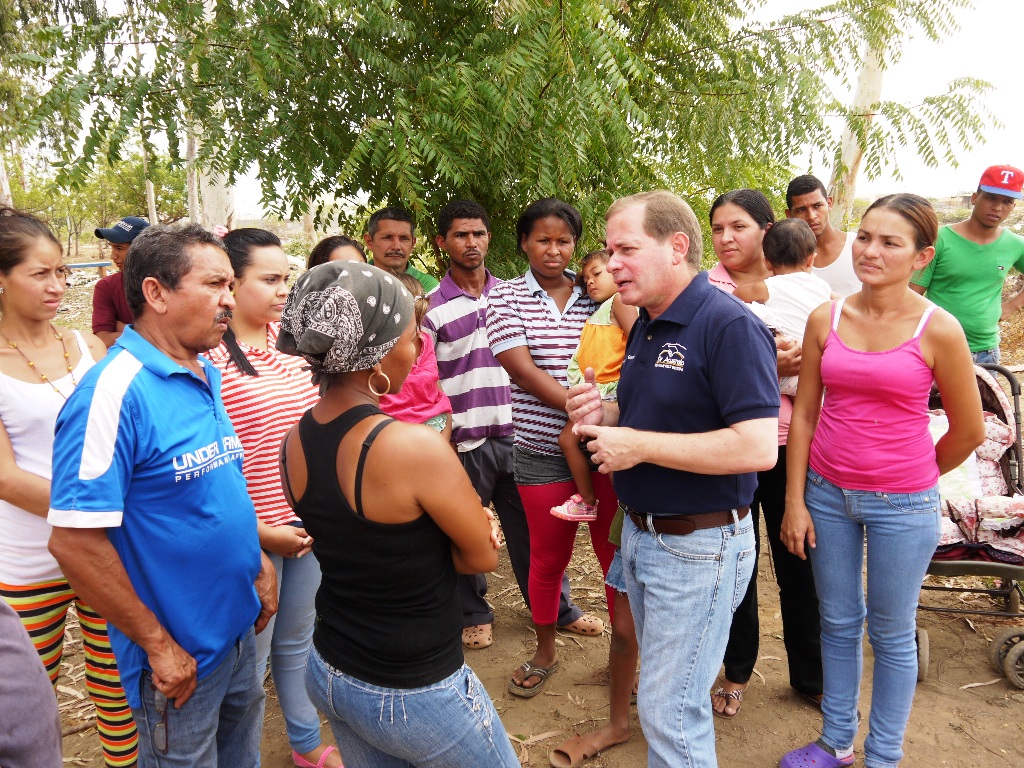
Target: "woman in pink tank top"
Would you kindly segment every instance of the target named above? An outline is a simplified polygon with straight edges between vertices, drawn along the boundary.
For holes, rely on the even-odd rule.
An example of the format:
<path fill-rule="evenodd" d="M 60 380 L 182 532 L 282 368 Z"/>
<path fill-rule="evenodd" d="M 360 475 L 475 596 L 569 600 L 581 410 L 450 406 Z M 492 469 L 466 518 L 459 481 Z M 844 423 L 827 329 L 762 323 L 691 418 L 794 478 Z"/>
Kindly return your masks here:
<path fill-rule="evenodd" d="M 909 289 L 909 277 L 933 258 L 938 224 L 929 202 L 915 195 L 901 194 L 880 198 L 865 213 L 853 247 L 854 268 L 863 291 L 814 311 L 804 338 L 800 382 L 788 439 L 786 508 L 781 535 L 788 549 L 800 558 L 810 557 L 820 602 L 824 689 L 822 738 L 784 756 L 779 768 L 851 766 L 854 760 L 865 617 L 875 658 L 868 733 L 863 748 L 867 768 L 891 768 L 899 764 L 917 676 L 915 617 L 918 593 L 939 537 L 938 476 L 962 463 L 984 438 L 980 401 L 967 342 L 957 320 Z M 934 379 L 949 417 L 950 430 L 934 446 L 928 432 L 928 396 Z M 867 596 L 862 586 L 865 535 L 867 539 Z"/>

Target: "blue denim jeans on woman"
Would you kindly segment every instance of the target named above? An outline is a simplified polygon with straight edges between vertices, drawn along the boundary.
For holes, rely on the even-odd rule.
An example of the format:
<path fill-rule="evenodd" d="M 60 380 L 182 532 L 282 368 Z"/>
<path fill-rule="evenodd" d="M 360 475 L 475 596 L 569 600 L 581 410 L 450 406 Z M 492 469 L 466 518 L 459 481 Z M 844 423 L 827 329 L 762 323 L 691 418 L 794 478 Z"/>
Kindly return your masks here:
<path fill-rule="evenodd" d="M 305 662 L 311 644 L 315 615 L 315 595 L 322 579 L 318 561 L 311 553 L 299 558 L 285 558 L 280 555 L 268 553 L 277 575 L 279 611 L 257 638 L 258 677 L 263 681 L 269 657 L 274 683 L 284 718 L 290 747 L 301 754 L 314 750 L 321 744 L 320 719 L 305 690 Z"/>
<path fill-rule="evenodd" d="M 335 669 L 325 662 L 314 647 L 309 654 L 306 670 L 306 685 L 311 701 L 327 719 L 346 763 L 359 768 L 407 768 L 411 766 L 426 768 L 518 768 L 520 764 L 487 691 L 471 669 L 465 665 L 448 677 L 425 687 L 406 689 L 386 688 L 369 684 Z"/>
<path fill-rule="evenodd" d="M 824 687 L 822 740 L 837 750 L 853 746 L 857 731 L 857 708 L 863 664 L 862 643 L 865 618 L 874 655 L 869 731 L 865 743 L 865 763 L 868 768 L 889 768 L 897 766 L 903 755 L 902 744 L 917 681 L 916 610 L 921 585 L 940 536 L 940 500 L 937 488 L 915 493 L 888 493 L 842 489 L 809 468 L 804 499 L 814 525 L 817 546 L 809 551 L 820 602 Z M 862 575 L 865 534 L 867 538 L 867 598 L 865 603 Z"/>
<path fill-rule="evenodd" d="M 251 628 L 231 649 L 219 666 L 198 682 L 194 692 L 180 709 L 152 686 L 152 672 L 144 671 L 140 681 L 142 707 L 131 709 L 140 735 L 138 768 L 259 768 L 265 696 L 261 678 L 257 677 L 255 633 Z"/>
<path fill-rule="evenodd" d="M 698 530 L 686 535 L 653 534 L 639 530 L 628 516 L 624 522 L 621 551 L 627 591 L 639 641 L 642 672 L 638 692 L 639 717 L 648 745 L 648 765 L 652 768 L 713 768 L 717 766 L 713 720 L 709 693 L 723 659 L 733 612 L 743 597 L 755 565 L 756 554 L 751 519 L 735 520 L 732 525 Z"/>

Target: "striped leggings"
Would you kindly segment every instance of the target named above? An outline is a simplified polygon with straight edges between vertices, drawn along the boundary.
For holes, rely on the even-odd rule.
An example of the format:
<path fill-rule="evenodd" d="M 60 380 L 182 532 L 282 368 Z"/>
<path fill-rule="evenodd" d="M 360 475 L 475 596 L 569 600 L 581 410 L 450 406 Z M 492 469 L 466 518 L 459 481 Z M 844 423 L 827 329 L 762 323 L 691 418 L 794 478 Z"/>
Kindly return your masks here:
<path fill-rule="evenodd" d="M 18 614 L 44 664 L 52 682 L 55 687 L 62 660 L 66 617 L 69 606 L 75 602 L 83 638 L 86 690 L 96 709 L 98 730 L 105 764 L 112 767 L 135 766 L 137 759 L 137 734 L 135 724 L 123 690 L 108 636 L 106 621 L 77 598 L 65 579 L 22 586 L 0 584 L 0 595 Z"/>

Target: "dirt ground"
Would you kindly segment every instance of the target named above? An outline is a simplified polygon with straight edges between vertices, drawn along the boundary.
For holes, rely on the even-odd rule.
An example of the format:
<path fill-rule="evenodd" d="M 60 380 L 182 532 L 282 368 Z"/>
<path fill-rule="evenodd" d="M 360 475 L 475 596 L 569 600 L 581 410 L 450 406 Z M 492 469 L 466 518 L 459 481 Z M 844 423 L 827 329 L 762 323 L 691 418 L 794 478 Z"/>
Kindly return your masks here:
<path fill-rule="evenodd" d="M 918 626 L 929 633 L 931 657 L 927 679 L 919 683 L 905 743 L 905 768 L 1024 766 L 1024 692 L 993 671 L 987 659 L 988 638 L 1013 621 L 918 611 Z M 533 636 L 529 618 L 503 554 L 498 571 L 490 578 L 490 599 L 496 611 L 495 642 L 488 650 L 467 652 L 467 659 L 488 689 L 525 766 L 548 766 L 547 753 L 572 733 L 589 731 L 607 718 L 607 686 L 601 683 L 609 646 L 608 635 L 590 639 L 564 633 L 559 637 L 561 666 L 541 695 L 529 700 L 514 698 L 505 689 L 512 668 L 531 656 Z M 759 567 L 759 601 L 761 608 L 761 645 L 758 663 L 740 714 L 733 720 L 715 719 L 719 761 L 723 768 L 769 768 L 788 750 L 817 738 L 821 715 L 789 690 L 777 594 L 766 546 Z M 58 693 L 66 735 L 63 744 L 66 765 L 102 767 L 97 734 L 90 724 L 92 706 L 84 694 L 84 674 L 79 635 L 72 626 Z M 570 572 L 575 600 L 586 609 L 606 617 L 599 567 L 589 551 L 582 530 Z M 283 721 L 270 683 L 263 740 L 263 766 L 285 768 L 291 765 Z M 646 765 L 646 744 L 635 717 L 633 739 L 585 763 L 592 768 L 631 768 Z M 57 322 L 87 330 L 93 273 L 77 275 Z M 1004 364 L 1024 365 L 1024 313 L 1003 326 Z M 923 598 L 927 605 L 965 605 L 993 609 L 988 599 L 926 593 Z M 865 642 L 865 674 L 860 708 L 866 716 L 856 745 L 860 757 L 870 703 L 871 648 Z"/>
<path fill-rule="evenodd" d="M 987 659 L 988 639 L 1011 621 L 981 617 L 962 617 L 918 611 L 918 627 L 929 632 L 931 660 L 927 679 L 919 684 L 905 744 L 905 768 L 944 766 L 950 768 L 1007 767 L 1024 765 L 1024 692 L 993 671 Z M 609 648 L 608 635 L 589 639 L 565 633 L 559 637 L 561 665 L 543 693 L 530 700 L 514 698 L 505 689 L 512 668 L 530 657 L 533 639 L 529 617 L 503 555 L 498 571 L 490 579 L 490 599 L 495 609 L 494 643 L 489 649 L 467 652 L 467 661 L 485 683 L 525 766 L 547 766 L 547 752 L 573 733 L 589 731 L 606 719 L 608 689 L 601 679 Z M 761 607 L 761 648 L 758 662 L 740 714 L 733 720 L 715 719 L 719 761 L 723 768 L 769 768 L 787 751 L 818 736 L 820 713 L 789 690 L 778 599 L 769 557 L 763 554 L 759 568 L 759 599 Z M 585 534 L 581 532 L 570 572 L 576 602 L 605 617 L 599 567 L 590 553 Z M 282 716 L 270 683 L 263 739 L 263 765 L 267 768 L 288 768 L 291 764 Z M 587 762 L 591 768 L 632 768 L 646 765 L 646 745 L 635 716 L 633 739 Z M 65 764 L 102 768 L 96 729 L 91 728 L 64 738 Z M 84 697 L 84 680 L 73 681 L 63 676 L 60 693 L 65 729 L 86 724 L 91 707 Z M 866 717 L 870 706 L 871 647 L 865 643 L 865 685 L 860 706 Z M 64 666 L 73 675 L 81 673 L 80 643 L 73 643 Z M 964 604 L 958 596 L 925 594 L 927 605 Z M 991 603 L 984 597 L 966 601 L 991 610 Z M 858 751 L 866 734 L 866 721 L 859 732 Z"/>

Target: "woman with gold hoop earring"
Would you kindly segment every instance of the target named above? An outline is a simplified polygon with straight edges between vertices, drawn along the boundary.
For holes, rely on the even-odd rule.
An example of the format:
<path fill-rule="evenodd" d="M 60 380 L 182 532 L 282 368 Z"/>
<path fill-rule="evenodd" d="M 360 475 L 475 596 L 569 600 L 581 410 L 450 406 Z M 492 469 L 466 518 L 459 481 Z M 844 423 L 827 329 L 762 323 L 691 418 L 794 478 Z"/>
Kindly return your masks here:
<path fill-rule="evenodd" d="M 400 390 L 417 357 L 413 298 L 394 276 L 368 265 L 331 261 L 300 275 L 288 297 L 277 344 L 280 351 L 304 357 L 321 389 L 321 398 L 286 436 L 282 449 L 282 476 L 286 493 L 310 535 L 323 574 L 316 601 L 317 619 L 306 668 L 306 691 L 329 724 L 349 765 L 430 765 L 517 768 L 520 764 L 486 689 L 463 659 L 462 612 L 456 593 L 456 573 L 486 573 L 497 567 L 497 525 L 482 504 L 458 458 L 440 434 L 425 425 L 394 421 L 379 408 L 380 377 L 387 382 L 385 390 Z"/>
<path fill-rule="evenodd" d="M 386 396 L 390 393 L 391 385 L 391 379 L 376 366 L 373 370 L 372 368 L 368 380 L 368 386 L 371 392 L 379 398 Z M 383 391 L 378 391 L 373 385 L 373 378 L 376 376 L 380 376 L 385 380 L 386 384 Z"/>
<path fill-rule="evenodd" d="M 97 709 L 97 726 L 106 766 L 135 766 L 137 755 L 136 728 L 121 685 L 107 635 L 106 622 L 76 597 L 47 548 L 50 527 L 46 520 L 49 507 L 52 446 L 56 418 L 67 397 L 91 366 L 106 354 L 106 348 L 96 336 L 59 327 L 53 323 L 67 286 L 61 244 L 42 220 L 11 208 L 0 206 L 0 595 L 20 616 L 55 686 L 61 663 L 67 610 L 74 601 L 82 629 L 86 662 L 86 688 Z"/>

